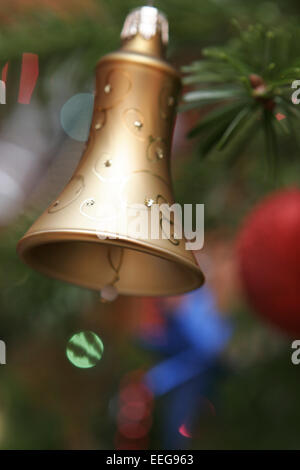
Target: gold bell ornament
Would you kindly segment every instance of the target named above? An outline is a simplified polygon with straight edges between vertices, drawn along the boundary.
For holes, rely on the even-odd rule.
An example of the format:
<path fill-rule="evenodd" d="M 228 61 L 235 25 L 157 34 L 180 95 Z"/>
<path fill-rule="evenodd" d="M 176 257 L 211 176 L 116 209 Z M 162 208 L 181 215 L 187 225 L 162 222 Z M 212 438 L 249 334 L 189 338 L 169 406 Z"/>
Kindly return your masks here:
<path fill-rule="evenodd" d="M 121 50 L 106 55 L 98 62 L 96 70 L 96 89 L 92 121 L 89 136 L 84 153 L 72 177 L 62 192 L 37 220 L 19 242 L 17 249 L 19 256 L 30 266 L 47 275 L 81 286 L 100 291 L 103 301 L 113 301 L 118 294 L 151 296 L 176 295 L 198 288 L 205 281 L 191 250 L 186 250 L 185 239 L 168 238 L 132 237 L 123 228 L 114 230 L 103 229 L 103 220 L 115 223 L 119 217 L 116 211 L 109 213 L 103 207 L 127 208 L 138 204 L 150 213 L 152 204 L 174 203 L 170 173 L 170 155 L 171 141 L 176 115 L 176 105 L 181 87 L 181 81 L 178 72 L 163 59 L 168 41 L 168 23 L 165 16 L 154 7 L 146 6 L 132 11 L 125 20 L 121 36 L 122 44 Z"/>

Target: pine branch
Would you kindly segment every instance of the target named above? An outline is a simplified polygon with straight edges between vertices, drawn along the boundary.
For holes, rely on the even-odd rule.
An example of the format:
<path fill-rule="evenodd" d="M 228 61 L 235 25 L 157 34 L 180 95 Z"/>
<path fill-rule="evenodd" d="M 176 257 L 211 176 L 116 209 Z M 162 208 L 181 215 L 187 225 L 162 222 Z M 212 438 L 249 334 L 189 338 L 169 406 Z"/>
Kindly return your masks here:
<path fill-rule="evenodd" d="M 300 50 L 300 27 L 270 30 L 260 25 L 250 27 L 245 31 L 239 30 L 239 35 L 223 47 L 206 48 L 203 52 L 204 60 L 197 61 L 183 68 L 185 74 L 184 83 L 191 88 L 184 96 L 181 110 L 192 109 L 200 109 L 204 106 L 213 103 L 215 107 L 187 134 L 191 138 L 201 136 L 200 154 L 204 155 L 216 147 L 221 153 L 229 142 L 234 145 L 238 138 L 244 123 L 260 109 L 262 114 L 259 125 L 265 136 L 267 160 L 274 169 L 278 158 L 278 142 L 282 136 L 287 135 L 294 139 L 294 133 L 290 131 L 299 123 L 300 113 L 291 101 L 292 90 L 291 83 L 300 76 L 300 63 L 299 58 Z M 250 131 L 242 136 L 246 143 L 251 135 Z M 211 145 L 214 138 L 216 145 Z M 203 139 L 204 132 L 208 136 Z M 282 112 L 287 108 L 289 112 Z"/>

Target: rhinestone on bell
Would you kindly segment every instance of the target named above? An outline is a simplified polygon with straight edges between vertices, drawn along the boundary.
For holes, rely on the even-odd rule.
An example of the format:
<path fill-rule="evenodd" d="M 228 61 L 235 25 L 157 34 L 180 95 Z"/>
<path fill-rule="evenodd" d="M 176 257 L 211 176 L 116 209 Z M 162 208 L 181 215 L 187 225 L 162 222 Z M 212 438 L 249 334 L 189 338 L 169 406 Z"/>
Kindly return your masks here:
<path fill-rule="evenodd" d="M 158 159 L 161 160 L 163 159 L 164 155 L 163 150 L 161 148 L 157 148 L 156 153 Z"/>
<path fill-rule="evenodd" d="M 145 198 L 144 204 L 148 207 L 150 207 L 154 204 L 154 200 L 151 198 Z"/>
<path fill-rule="evenodd" d="M 134 126 L 138 129 L 141 129 L 143 127 L 143 123 L 141 121 L 137 120 L 134 122 Z"/>
<path fill-rule="evenodd" d="M 95 200 L 91 199 L 92 200 L 88 200 L 86 203 L 87 206 L 93 206 L 95 204 Z"/>

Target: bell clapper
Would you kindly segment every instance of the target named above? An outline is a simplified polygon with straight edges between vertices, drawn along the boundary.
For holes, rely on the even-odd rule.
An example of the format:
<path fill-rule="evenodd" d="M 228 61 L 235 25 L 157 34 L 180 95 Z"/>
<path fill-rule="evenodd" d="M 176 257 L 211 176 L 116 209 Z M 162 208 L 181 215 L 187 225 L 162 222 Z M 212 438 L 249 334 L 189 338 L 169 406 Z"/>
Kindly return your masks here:
<path fill-rule="evenodd" d="M 113 281 L 109 284 L 103 287 L 100 291 L 100 301 L 104 303 L 108 303 L 112 302 L 117 299 L 117 298 L 119 294 L 118 290 L 115 286 L 115 285 L 119 280 L 120 279 L 119 274 L 120 269 L 122 265 L 123 259 L 123 254 L 124 250 L 122 249 L 121 248 L 120 258 L 117 266 L 116 267 L 113 261 L 111 249 L 109 249 L 108 252 L 108 259 L 110 266 L 115 273 L 115 277 Z"/>
<path fill-rule="evenodd" d="M 119 294 L 117 288 L 112 284 L 111 284 L 104 286 L 100 291 L 100 301 L 103 303 L 108 303 L 113 302 L 117 298 Z"/>

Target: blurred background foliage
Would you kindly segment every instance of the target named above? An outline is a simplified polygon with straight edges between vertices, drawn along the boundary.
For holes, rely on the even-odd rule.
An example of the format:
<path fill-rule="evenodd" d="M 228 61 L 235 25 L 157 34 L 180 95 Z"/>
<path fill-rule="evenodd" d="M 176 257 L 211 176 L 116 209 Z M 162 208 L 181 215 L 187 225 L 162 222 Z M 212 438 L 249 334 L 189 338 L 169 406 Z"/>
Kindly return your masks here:
<path fill-rule="evenodd" d="M 115 424 L 115 403 L 122 375 L 134 370 L 146 370 L 157 361 L 155 355 L 144 351 L 134 337 L 142 320 L 141 305 L 137 299 L 118 299 L 111 307 L 100 304 L 96 294 L 46 278 L 32 271 L 20 262 L 15 251 L 17 241 L 66 181 L 80 156 L 82 146 L 70 142 L 61 129 L 60 152 L 52 153 L 51 141 L 52 131 L 49 124 L 44 126 L 49 148 L 43 148 L 49 156 L 28 190 L 24 212 L 0 230 L 0 338 L 7 342 L 7 366 L 0 366 L 0 447 L 4 449 L 114 448 Z M 234 238 L 243 217 L 256 201 L 275 188 L 287 185 L 298 185 L 300 164 L 296 139 L 282 134 L 278 147 L 276 162 L 276 176 L 271 173 L 265 157 L 264 136 L 259 126 L 250 140 L 244 146 L 244 137 L 238 132 L 232 149 L 229 143 L 225 153 L 213 152 L 205 159 L 199 152 L 199 140 L 185 137 L 212 108 L 206 102 L 206 107 L 180 113 L 174 140 L 173 173 L 177 200 L 182 203 L 204 203 L 207 240 L 201 257 L 208 257 L 213 265 L 212 282 L 222 313 L 232 317 L 235 323 L 235 334 L 223 357 L 228 373 L 218 384 L 215 400 L 216 416 L 201 420 L 198 431 L 185 445 L 191 448 L 233 449 L 244 448 L 299 448 L 297 424 L 300 416 L 298 369 L 291 364 L 289 340 L 254 316 L 243 300 L 235 270 Z M 7 104 L 0 107 L 2 129 L 19 106 L 16 101 L 22 54 L 28 52 L 39 55 L 39 80 L 34 94 L 41 113 L 48 118 L 52 112 L 58 128 L 60 108 L 74 93 L 93 90 L 93 71 L 98 58 L 119 46 L 119 36 L 123 21 L 129 10 L 143 4 L 137 0 L 25 0 L 2 0 L 0 10 L 0 66 L 9 61 Z M 292 0 L 263 1 L 259 0 L 207 0 L 203 2 L 188 0 L 162 0 L 154 3 L 168 15 L 170 26 L 169 58 L 180 68 L 202 59 L 204 49 L 236 40 L 237 32 L 232 20 L 237 20 L 242 32 L 259 23 L 264 31 L 279 27 L 284 31 L 298 30 L 299 2 Z M 76 369 L 66 361 L 65 349 L 68 338 L 78 330 L 92 330 L 99 334 L 104 343 L 105 353 L 98 367 L 88 371 Z M 149 448 L 161 447 L 162 422 L 158 412 L 152 426 Z M 294 56 L 300 55 L 300 41 L 294 41 Z M 257 57 L 255 49 L 250 52 L 254 62 Z M 186 83 L 185 91 L 190 92 L 192 83 Z M 14 130 L 16 140 L 20 130 L 17 126 Z M 157 410 L 162 405 L 158 399 Z M 216 73 L 217 79 L 224 80 Z"/>

